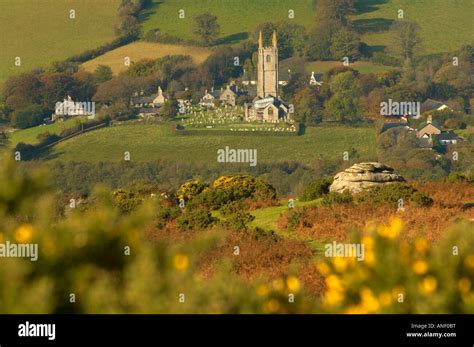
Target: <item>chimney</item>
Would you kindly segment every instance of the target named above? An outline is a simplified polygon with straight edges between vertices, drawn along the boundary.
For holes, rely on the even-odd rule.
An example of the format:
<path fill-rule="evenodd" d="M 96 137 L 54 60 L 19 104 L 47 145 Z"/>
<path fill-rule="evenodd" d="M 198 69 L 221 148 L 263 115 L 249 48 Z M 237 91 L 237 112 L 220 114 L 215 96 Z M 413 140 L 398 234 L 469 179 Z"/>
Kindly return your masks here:
<path fill-rule="evenodd" d="M 432 123 L 432 115 L 429 115 L 427 119 L 427 123 L 430 124 Z"/>

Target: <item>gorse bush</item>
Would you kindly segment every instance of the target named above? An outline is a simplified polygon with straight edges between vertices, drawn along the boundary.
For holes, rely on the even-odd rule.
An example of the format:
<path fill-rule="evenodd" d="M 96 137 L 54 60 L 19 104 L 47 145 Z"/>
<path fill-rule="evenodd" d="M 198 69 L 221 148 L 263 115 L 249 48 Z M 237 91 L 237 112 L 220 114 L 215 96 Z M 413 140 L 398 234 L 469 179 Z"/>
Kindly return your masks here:
<path fill-rule="evenodd" d="M 398 218 L 393 218 L 388 225 L 368 226 L 364 235 L 352 241 L 365 246 L 364 261 L 357 261 L 355 257 L 335 257 L 317 262 L 318 271 L 325 277 L 326 290 L 323 296 L 321 308 L 326 312 L 365 314 L 371 313 L 474 313 L 474 293 L 472 287 L 474 276 L 474 236 L 472 223 L 465 223 L 452 228 L 438 244 L 433 245 L 419 235 L 414 242 L 407 242 L 398 238 L 403 229 L 403 222 Z"/>
<path fill-rule="evenodd" d="M 327 206 L 344 204 L 348 204 L 353 202 L 353 199 L 351 195 L 348 191 L 344 191 L 343 193 L 331 192 L 326 195 L 321 202 L 322 207 L 323 206 Z"/>
<path fill-rule="evenodd" d="M 327 178 L 319 179 L 310 183 L 302 192 L 300 198 L 301 201 L 308 201 L 323 197 L 324 196 L 329 193 L 329 188 L 332 183 L 333 179 L 331 178 Z"/>
<path fill-rule="evenodd" d="M 206 228 L 213 224 L 216 220 L 207 209 L 194 209 L 194 210 L 186 211 L 177 219 L 177 224 L 180 229 L 185 230 L 201 230 Z"/>
<path fill-rule="evenodd" d="M 418 191 L 413 187 L 403 183 L 395 183 L 393 184 L 389 184 L 377 186 L 366 190 L 358 195 L 356 199 L 356 202 L 369 201 L 375 204 L 379 204 L 386 203 L 396 207 L 401 201 L 404 204 L 408 202 L 412 202 L 419 206 L 429 206 L 434 202 L 427 194 Z"/>

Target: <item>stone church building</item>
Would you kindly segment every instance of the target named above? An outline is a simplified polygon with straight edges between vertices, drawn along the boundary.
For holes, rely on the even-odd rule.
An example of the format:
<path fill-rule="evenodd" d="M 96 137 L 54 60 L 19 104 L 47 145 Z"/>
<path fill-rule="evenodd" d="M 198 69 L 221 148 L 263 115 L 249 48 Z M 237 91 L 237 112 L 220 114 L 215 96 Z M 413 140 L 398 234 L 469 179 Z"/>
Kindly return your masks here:
<path fill-rule="evenodd" d="M 244 119 L 247 121 L 255 121 L 276 122 L 280 120 L 285 120 L 289 119 L 289 105 L 279 97 L 279 81 L 278 70 L 279 66 L 278 57 L 277 39 L 275 31 L 273 34 L 271 47 L 263 47 L 262 33 L 260 32 L 258 44 L 258 58 L 257 81 L 257 95 L 252 102 L 244 104 Z"/>

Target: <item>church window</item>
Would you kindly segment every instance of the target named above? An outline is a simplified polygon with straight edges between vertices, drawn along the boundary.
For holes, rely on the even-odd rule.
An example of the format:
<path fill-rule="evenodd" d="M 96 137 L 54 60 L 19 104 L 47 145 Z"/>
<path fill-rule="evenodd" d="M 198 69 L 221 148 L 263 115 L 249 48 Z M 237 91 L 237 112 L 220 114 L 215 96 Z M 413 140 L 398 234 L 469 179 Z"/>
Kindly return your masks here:
<path fill-rule="evenodd" d="M 271 62 L 271 56 L 269 55 L 266 56 L 266 61 L 267 63 Z"/>

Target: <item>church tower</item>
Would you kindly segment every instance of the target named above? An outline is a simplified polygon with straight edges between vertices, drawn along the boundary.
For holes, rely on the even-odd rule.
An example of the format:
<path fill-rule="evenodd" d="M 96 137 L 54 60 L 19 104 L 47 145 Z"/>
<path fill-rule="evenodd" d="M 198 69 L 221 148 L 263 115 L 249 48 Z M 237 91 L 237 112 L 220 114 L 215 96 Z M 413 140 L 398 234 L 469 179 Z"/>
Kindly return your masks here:
<path fill-rule="evenodd" d="M 261 98 L 272 97 L 279 98 L 278 73 L 278 53 L 276 32 L 273 32 L 272 42 L 272 46 L 268 47 L 263 47 L 262 33 L 260 31 L 258 46 L 258 71 L 257 96 Z"/>

